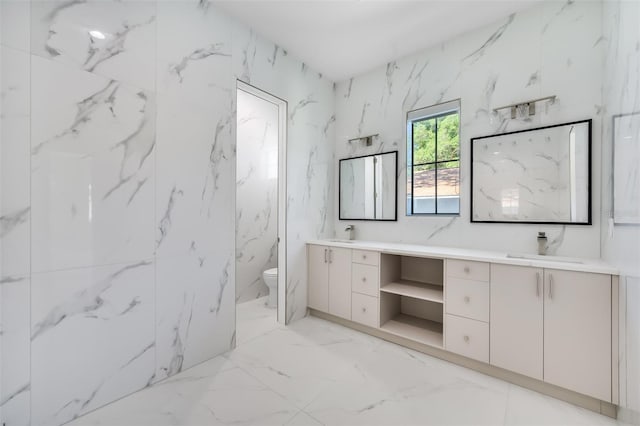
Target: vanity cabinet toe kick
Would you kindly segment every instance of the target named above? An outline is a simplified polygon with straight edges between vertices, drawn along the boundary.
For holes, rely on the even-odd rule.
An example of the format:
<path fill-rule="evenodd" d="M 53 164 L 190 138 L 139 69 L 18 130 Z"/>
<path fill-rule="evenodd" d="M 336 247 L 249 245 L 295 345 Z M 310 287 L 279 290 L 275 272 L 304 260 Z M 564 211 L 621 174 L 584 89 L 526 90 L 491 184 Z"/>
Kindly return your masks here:
<path fill-rule="evenodd" d="M 562 265 L 552 267 L 523 266 L 490 258 L 484 261 L 423 253 L 408 253 L 404 244 L 400 250 L 361 247 L 347 248 L 321 242 L 307 244 L 308 272 L 308 305 L 314 315 L 350 326 L 377 336 L 565 400 L 603 414 L 614 416 L 619 397 L 618 382 L 618 275 L 607 272 L 581 271 L 574 264 L 565 270 Z"/>

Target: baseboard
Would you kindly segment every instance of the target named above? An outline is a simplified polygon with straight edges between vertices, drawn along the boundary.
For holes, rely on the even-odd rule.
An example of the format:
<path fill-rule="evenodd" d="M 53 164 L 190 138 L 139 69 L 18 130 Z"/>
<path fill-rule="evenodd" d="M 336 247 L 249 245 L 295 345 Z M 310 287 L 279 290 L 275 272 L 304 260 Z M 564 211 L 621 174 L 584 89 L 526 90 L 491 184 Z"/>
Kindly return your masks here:
<path fill-rule="evenodd" d="M 555 398 L 615 419 L 618 414 L 617 406 L 608 402 L 604 401 L 553 385 L 497 367 L 440 349 L 412 341 L 386 332 L 379 329 L 370 327 L 310 308 L 309 313 L 314 316 L 333 322 L 385 340 L 447 361 L 523 387 Z"/>

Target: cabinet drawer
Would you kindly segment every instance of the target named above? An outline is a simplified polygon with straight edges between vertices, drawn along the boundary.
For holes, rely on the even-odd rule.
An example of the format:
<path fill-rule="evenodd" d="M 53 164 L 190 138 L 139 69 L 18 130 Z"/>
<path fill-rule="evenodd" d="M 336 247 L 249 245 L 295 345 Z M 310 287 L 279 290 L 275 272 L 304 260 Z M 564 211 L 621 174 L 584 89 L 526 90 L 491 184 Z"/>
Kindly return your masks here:
<path fill-rule="evenodd" d="M 474 320 L 451 315 L 446 315 L 445 334 L 446 332 L 446 350 L 471 358 L 484 362 L 489 362 L 489 324 L 484 322 Z"/>
<path fill-rule="evenodd" d="M 378 267 L 376 266 L 354 263 L 352 266 L 352 291 L 376 297 L 379 297 L 379 280 Z"/>
<path fill-rule="evenodd" d="M 372 327 L 378 328 L 378 312 L 379 298 L 357 293 L 352 293 L 352 321 L 357 322 Z"/>
<path fill-rule="evenodd" d="M 445 307 L 447 313 L 481 321 L 489 322 L 489 306 L 490 300 L 489 283 L 485 282 L 449 277 L 446 282 L 446 296 Z"/>
<path fill-rule="evenodd" d="M 374 251 L 360 250 L 352 250 L 352 261 L 355 263 L 365 264 L 369 265 L 378 266 L 379 264 L 379 253 Z"/>
<path fill-rule="evenodd" d="M 489 281 L 490 273 L 490 263 L 481 262 L 456 260 L 447 260 L 447 276 L 479 281 Z"/>

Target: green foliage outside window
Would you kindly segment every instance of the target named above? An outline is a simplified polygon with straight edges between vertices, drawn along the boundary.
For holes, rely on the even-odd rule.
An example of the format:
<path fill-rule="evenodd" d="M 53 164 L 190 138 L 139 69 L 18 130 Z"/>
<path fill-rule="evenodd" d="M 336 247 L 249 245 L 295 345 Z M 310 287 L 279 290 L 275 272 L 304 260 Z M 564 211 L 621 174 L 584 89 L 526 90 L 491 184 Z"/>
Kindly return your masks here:
<path fill-rule="evenodd" d="M 413 122 L 413 165 L 451 160 L 458 160 L 459 156 L 459 114 L 455 113 L 444 116 Z M 439 165 L 438 169 L 447 168 L 459 167 L 459 161 L 449 162 L 445 165 Z M 430 170 L 435 169 L 435 164 L 424 166 L 424 169 Z M 436 128 L 437 130 L 437 147 L 438 151 L 436 154 Z"/>

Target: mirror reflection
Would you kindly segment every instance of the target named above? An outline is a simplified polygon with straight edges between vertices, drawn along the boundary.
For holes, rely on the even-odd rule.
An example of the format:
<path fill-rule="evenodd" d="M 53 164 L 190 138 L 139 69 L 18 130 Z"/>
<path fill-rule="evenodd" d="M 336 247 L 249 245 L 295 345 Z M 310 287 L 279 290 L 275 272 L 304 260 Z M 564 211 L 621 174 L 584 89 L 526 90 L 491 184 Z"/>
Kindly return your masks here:
<path fill-rule="evenodd" d="M 397 206 L 397 186 L 396 182 L 397 170 L 397 151 L 354 158 L 342 159 L 339 163 L 339 220 L 396 220 Z"/>
<path fill-rule="evenodd" d="M 472 222 L 558 223 L 563 224 L 591 224 L 590 187 L 590 166 L 591 120 L 587 120 L 540 128 L 472 139 L 472 172 L 471 176 L 472 194 Z"/>

